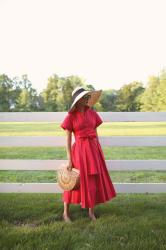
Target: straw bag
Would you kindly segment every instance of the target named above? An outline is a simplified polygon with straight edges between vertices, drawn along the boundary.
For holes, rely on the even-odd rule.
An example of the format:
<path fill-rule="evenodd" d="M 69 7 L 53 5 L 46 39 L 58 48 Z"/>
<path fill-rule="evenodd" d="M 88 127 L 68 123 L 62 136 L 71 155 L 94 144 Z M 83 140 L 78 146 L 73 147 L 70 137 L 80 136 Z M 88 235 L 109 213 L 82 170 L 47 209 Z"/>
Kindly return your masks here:
<path fill-rule="evenodd" d="M 75 190 L 79 188 L 80 186 L 80 173 L 79 169 L 74 168 L 73 167 L 71 171 L 67 169 L 67 166 L 57 170 L 57 177 L 59 186 L 64 190 Z"/>

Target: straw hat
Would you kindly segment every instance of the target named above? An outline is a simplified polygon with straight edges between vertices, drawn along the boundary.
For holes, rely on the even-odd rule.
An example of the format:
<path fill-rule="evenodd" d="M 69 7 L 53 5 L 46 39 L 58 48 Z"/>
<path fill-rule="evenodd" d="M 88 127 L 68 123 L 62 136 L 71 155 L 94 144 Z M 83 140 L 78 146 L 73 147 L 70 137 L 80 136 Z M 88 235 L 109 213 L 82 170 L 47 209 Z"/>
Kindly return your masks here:
<path fill-rule="evenodd" d="M 90 107 L 94 105 L 98 100 L 102 92 L 102 90 L 86 90 L 82 87 L 77 87 L 73 90 L 72 95 L 72 103 L 68 111 L 72 112 L 75 108 L 75 106 L 76 102 L 80 99 L 85 95 L 88 93 L 92 96 L 88 99 L 88 101 L 87 105 Z"/>
<path fill-rule="evenodd" d="M 61 166 L 61 168 L 57 170 L 57 181 L 60 187 L 64 190 L 75 190 L 79 188 L 80 184 L 80 173 L 79 169 L 77 169 L 73 167 L 71 171 L 67 169 L 67 164 L 64 168 L 64 164 L 62 168 Z"/>

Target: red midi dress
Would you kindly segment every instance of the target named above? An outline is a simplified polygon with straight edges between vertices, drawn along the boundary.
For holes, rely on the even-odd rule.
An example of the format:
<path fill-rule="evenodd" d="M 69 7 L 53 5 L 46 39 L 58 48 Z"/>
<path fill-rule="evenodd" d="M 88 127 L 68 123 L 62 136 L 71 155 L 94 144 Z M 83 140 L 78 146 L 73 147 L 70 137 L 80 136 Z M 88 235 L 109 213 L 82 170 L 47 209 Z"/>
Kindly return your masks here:
<path fill-rule="evenodd" d="M 72 145 L 71 149 L 72 163 L 74 167 L 80 170 L 80 188 L 76 190 L 65 190 L 62 195 L 62 201 L 67 203 L 80 204 L 82 208 L 89 208 L 93 207 L 98 203 L 103 203 L 110 200 L 116 196 L 116 192 L 108 172 L 103 152 L 97 135 L 96 128 L 103 122 L 101 118 L 97 113 L 97 112 L 88 106 L 85 106 L 84 114 L 76 109 L 72 112 L 69 111 L 62 123 L 60 125 L 61 128 L 66 129 L 73 132 L 75 141 Z"/>

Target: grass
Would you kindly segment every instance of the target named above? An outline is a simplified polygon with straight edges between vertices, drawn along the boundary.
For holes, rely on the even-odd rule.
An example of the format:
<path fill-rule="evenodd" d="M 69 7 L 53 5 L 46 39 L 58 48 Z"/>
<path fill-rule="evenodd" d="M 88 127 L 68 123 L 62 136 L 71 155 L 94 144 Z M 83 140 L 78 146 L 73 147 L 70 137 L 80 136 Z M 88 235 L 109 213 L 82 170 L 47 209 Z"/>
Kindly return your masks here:
<path fill-rule="evenodd" d="M 124 136 L 145 135 L 149 136 L 152 135 L 157 136 L 162 135 L 166 135 L 166 122 L 110 122 L 103 122 L 98 128 L 98 133 L 102 136 L 119 136 L 126 135 Z M 52 122 L 0 122 L 0 136 L 34 136 L 48 136 L 52 135 L 57 136 L 61 136 L 65 134 L 64 130 L 60 127 L 60 123 Z"/>
<path fill-rule="evenodd" d="M 2 171 L 1 169 L 0 174 L 0 182 L 11 182 L 36 183 L 53 183 L 57 182 L 57 176 L 56 171 L 32 171 L 6 170 Z M 155 183 L 166 182 L 166 171 L 124 171 L 126 172 L 118 171 L 109 171 L 110 175 L 111 178 L 113 182 L 119 182 L 123 183 L 127 182 L 132 183 L 149 183 Z"/>
<path fill-rule="evenodd" d="M 95 207 L 95 211 L 98 217 L 96 222 L 90 221 L 88 217 L 88 209 L 80 209 L 80 205 L 71 205 L 70 209 L 72 221 L 72 224 L 66 224 L 62 220 L 61 216 L 63 211 L 63 204 L 61 201 L 61 194 L 0 194 L 0 242 L 1 250 L 6 250 L 10 249 L 15 250 L 27 250 L 31 249 L 50 250 L 54 249 L 61 250 L 102 250 L 100 249 L 109 250 L 162 250 L 166 249 L 166 220 L 162 219 L 166 217 L 165 204 L 166 206 L 166 194 L 118 194 L 116 198 L 104 204 L 100 204 Z"/>
<path fill-rule="evenodd" d="M 64 147 L 0 147 L 0 159 L 67 159 L 66 148 Z M 162 147 L 102 147 L 104 153 L 105 159 L 127 159 L 131 160 L 140 159 L 144 160 L 151 159 L 166 159 L 166 147 L 160 146 Z"/>
<path fill-rule="evenodd" d="M 62 159 L 67 159 L 66 155 L 66 151 L 65 147 L 4 147 L 0 147 L 0 159 Z M 152 159 L 165 159 L 166 147 L 103 147 L 103 151 L 106 159 Z M 57 171 L 11 171 L 0 171 L 0 182 L 40 182 L 44 183 L 45 182 L 49 183 L 57 181 L 56 172 Z M 110 175 L 113 182 L 155 182 L 157 183 L 166 181 L 166 171 L 114 171 L 110 171 Z"/>
<path fill-rule="evenodd" d="M 166 212 L 165 208 L 166 204 L 166 194 L 117 194 L 116 198 L 104 204 L 100 204 L 95 207 L 95 211 L 98 217 L 97 222 L 89 221 L 87 209 L 80 209 L 79 205 L 71 205 L 70 209 L 73 222 L 71 225 L 63 223 L 61 216 L 63 211 L 63 203 L 61 198 L 61 194 L 23 193 L 0 193 L 0 250 L 29 250 L 33 249 L 48 250 L 102 250 L 162 250 L 166 249 L 166 219 Z M 166 135 L 166 122 L 155 123 L 137 122 L 129 123 L 103 123 L 98 129 L 98 134 L 102 136 L 121 135 Z M 0 159 L 67 159 L 65 147 L 0 147 Z M 58 123 L 19 123 L 0 123 L 0 136 L 30 136 L 65 135 L 65 131 L 60 128 Z M 166 147 L 103 147 L 103 151 L 106 159 L 165 159 Z M 56 182 L 56 171 L 0 171 L 0 182 Z M 111 178 L 113 182 L 166 182 L 166 171 L 110 171 Z"/>

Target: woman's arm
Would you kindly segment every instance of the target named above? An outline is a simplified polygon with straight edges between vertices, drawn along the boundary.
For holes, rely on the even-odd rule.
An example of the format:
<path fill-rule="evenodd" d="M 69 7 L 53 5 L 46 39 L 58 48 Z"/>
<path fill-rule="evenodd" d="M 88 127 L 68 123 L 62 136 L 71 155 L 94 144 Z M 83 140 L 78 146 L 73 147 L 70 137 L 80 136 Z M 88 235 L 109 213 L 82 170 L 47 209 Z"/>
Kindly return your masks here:
<path fill-rule="evenodd" d="M 68 168 L 67 166 L 68 170 L 72 170 L 72 164 L 73 166 L 72 161 L 71 147 L 72 141 L 72 132 L 68 130 L 66 130 L 67 138 L 67 152 L 68 164 Z"/>
<path fill-rule="evenodd" d="M 98 138 L 98 136 L 97 127 L 96 129 L 95 127 L 95 130 Z"/>

